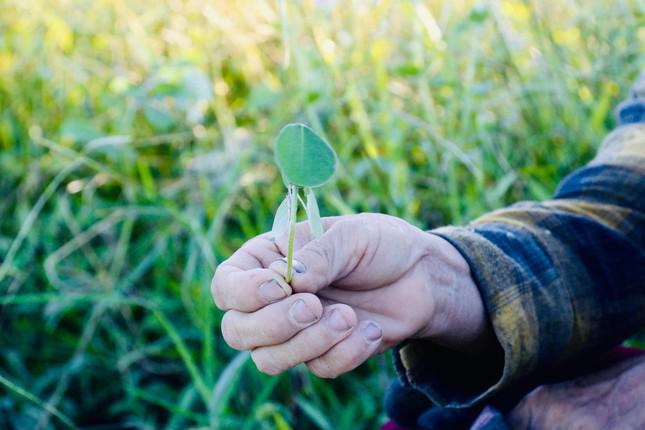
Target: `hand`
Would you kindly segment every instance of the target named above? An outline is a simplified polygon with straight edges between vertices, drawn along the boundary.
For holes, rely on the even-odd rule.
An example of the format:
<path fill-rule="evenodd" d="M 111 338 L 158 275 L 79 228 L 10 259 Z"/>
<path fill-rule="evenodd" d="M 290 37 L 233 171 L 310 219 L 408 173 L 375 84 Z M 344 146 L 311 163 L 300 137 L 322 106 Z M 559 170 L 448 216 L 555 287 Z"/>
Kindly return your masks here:
<path fill-rule="evenodd" d="M 482 303 L 465 261 L 452 245 L 438 236 L 424 232 L 400 219 L 380 214 L 361 214 L 353 216 L 323 218 L 325 232 L 319 240 L 313 240 L 305 222 L 297 225 L 293 278 L 290 286 L 285 281 L 287 266 L 283 258 L 286 253 L 286 236 L 273 243 L 267 233 L 252 239 L 218 267 L 211 288 L 216 305 L 225 312 L 221 327 L 224 338 L 232 348 L 252 351 L 252 358 L 260 370 L 269 374 L 276 374 L 304 362 L 313 373 L 321 377 L 335 377 L 356 367 L 371 356 L 411 337 L 427 338 L 459 349 L 476 350 L 487 329 Z"/>
<path fill-rule="evenodd" d="M 600 372 L 561 383 L 541 386 L 527 395 L 509 415 L 509 422 L 512 428 L 518 430 L 534 430 L 548 429 L 552 430 L 569 429 L 599 430 L 604 429 L 645 429 L 645 355 L 637 358 L 622 361 Z"/>

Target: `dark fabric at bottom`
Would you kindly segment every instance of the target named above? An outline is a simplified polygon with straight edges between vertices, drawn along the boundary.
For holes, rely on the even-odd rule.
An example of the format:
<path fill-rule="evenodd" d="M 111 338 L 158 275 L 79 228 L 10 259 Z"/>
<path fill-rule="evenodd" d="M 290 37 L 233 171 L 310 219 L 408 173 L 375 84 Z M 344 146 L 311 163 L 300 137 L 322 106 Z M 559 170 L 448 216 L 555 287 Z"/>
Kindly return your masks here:
<path fill-rule="evenodd" d="M 539 385 L 549 384 L 568 380 L 599 371 L 621 361 L 645 354 L 645 350 L 619 346 L 593 360 L 587 359 L 574 361 L 554 372 L 548 375 L 543 375 L 505 392 L 491 400 L 489 404 L 465 408 L 450 408 L 436 407 L 421 393 L 408 386 L 403 386 L 398 379 L 394 380 L 386 392 L 385 403 L 385 411 L 392 421 L 385 424 L 380 430 L 509 430 L 504 415 L 511 411 L 524 396 Z"/>

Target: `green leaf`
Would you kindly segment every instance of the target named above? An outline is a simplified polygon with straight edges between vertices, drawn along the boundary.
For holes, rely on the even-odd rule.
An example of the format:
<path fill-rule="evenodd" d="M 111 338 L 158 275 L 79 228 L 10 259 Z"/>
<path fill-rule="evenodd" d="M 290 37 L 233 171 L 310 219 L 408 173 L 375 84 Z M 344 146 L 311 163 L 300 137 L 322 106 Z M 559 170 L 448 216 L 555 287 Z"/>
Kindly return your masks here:
<path fill-rule="evenodd" d="M 323 228 L 320 217 L 319 210 L 316 198 L 314 192 L 310 187 L 305 188 L 306 198 L 306 203 L 305 208 L 307 215 L 311 232 L 313 236 L 317 239 L 321 237 L 323 233 Z"/>
<path fill-rule="evenodd" d="M 336 155 L 333 149 L 319 136 L 310 128 L 303 124 L 289 124 L 282 129 L 276 141 L 274 152 L 276 161 L 286 181 L 292 184 L 305 187 L 314 187 L 322 185 L 332 177 L 336 168 Z"/>
<path fill-rule="evenodd" d="M 271 239 L 274 240 L 283 234 L 288 230 L 289 224 L 288 195 L 281 203 L 278 208 L 275 215 L 271 233 Z"/>
<path fill-rule="evenodd" d="M 100 137 L 101 134 L 93 121 L 83 118 L 73 117 L 65 119 L 60 128 L 60 135 L 62 139 L 84 143 Z"/>
<path fill-rule="evenodd" d="M 172 115 L 163 107 L 161 103 L 157 103 L 148 105 L 143 108 L 143 113 L 145 118 L 156 131 L 166 132 L 175 126 L 175 120 Z"/>

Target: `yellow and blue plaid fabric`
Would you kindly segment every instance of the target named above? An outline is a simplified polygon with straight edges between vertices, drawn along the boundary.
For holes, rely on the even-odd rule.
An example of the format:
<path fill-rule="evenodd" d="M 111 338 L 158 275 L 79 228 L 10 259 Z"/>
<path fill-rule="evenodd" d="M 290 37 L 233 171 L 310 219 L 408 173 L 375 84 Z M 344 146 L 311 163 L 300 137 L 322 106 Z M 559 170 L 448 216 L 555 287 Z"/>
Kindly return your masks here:
<path fill-rule="evenodd" d="M 447 406 L 468 406 L 497 394 L 528 377 L 547 371 L 567 361 L 607 349 L 619 343 L 645 325 L 645 123 L 622 125 L 608 135 L 595 158 L 588 164 L 563 180 L 553 198 L 543 202 L 523 202 L 485 215 L 465 227 L 445 227 L 432 231 L 451 242 L 462 254 L 469 264 L 500 346 L 498 359 L 474 360 L 425 341 L 407 341 L 395 351 L 396 366 L 403 381 L 425 394 L 437 404 Z"/>

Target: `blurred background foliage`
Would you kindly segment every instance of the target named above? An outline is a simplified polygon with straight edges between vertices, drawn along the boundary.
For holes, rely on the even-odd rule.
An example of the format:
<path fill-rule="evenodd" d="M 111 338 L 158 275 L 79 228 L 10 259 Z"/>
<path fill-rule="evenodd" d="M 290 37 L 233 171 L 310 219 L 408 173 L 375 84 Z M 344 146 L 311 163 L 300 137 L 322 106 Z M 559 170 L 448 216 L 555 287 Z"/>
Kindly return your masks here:
<path fill-rule="evenodd" d="M 286 122 L 304 121 L 326 136 L 340 156 L 342 173 L 321 193 L 322 215 L 377 211 L 400 216 L 422 227 L 465 222 L 487 211 L 519 199 L 546 199 L 565 174 L 589 159 L 612 124 L 611 112 L 643 65 L 645 5 L 642 0 L 557 0 L 346 1 L 50 0 L 3 0 L 0 16 L 0 409 L 0 427 L 9 429 L 82 427 L 100 429 L 212 428 L 219 429 L 374 429 L 384 420 L 380 399 L 392 372 L 388 355 L 375 358 L 355 372 L 332 382 L 318 379 L 299 368 L 274 379 L 259 374 L 247 357 L 226 347 L 219 335 L 220 313 L 213 308 L 208 286 L 216 265 L 250 237 L 268 229 L 284 189 L 270 155 L 273 138 Z"/>

